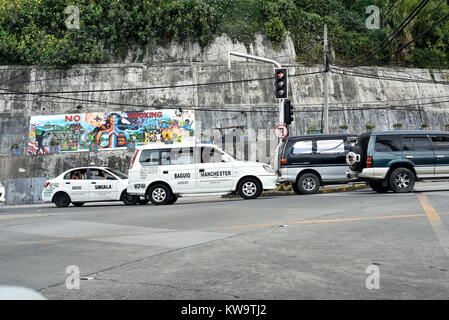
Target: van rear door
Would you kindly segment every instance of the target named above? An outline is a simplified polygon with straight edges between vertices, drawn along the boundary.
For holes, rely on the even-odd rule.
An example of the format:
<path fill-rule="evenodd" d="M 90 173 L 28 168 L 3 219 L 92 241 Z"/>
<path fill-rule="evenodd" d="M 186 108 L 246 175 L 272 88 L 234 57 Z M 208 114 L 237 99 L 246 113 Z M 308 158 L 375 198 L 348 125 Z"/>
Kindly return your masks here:
<path fill-rule="evenodd" d="M 345 142 L 347 138 L 339 138 L 317 139 L 316 142 L 316 151 L 313 158 L 312 165 L 318 168 L 323 180 L 332 181 L 343 181 L 347 180 L 346 173 L 347 168 L 346 159 L 347 147 Z"/>

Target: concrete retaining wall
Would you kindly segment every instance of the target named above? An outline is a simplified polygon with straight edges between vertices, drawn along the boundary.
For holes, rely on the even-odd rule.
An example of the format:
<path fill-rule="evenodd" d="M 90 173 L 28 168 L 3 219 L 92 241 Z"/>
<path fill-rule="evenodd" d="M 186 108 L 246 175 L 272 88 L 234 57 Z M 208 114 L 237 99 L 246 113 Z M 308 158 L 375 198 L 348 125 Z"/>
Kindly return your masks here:
<path fill-rule="evenodd" d="M 135 110 L 161 107 L 176 108 L 201 108 L 206 110 L 196 112 L 197 128 L 201 128 L 201 133 L 210 136 L 214 131 L 229 134 L 239 130 L 251 141 L 257 140 L 255 144 L 247 145 L 237 150 L 231 145 L 225 147 L 239 158 L 249 158 L 268 162 L 276 145 L 272 129 L 278 124 L 277 104 L 273 96 L 273 79 L 238 83 L 168 89 L 72 94 L 55 93 L 48 97 L 36 95 L 0 95 L 0 179 L 7 187 L 7 204 L 31 203 L 39 201 L 42 185 L 46 178 L 53 177 L 71 167 L 94 163 L 107 165 L 126 172 L 133 152 L 128 150 L 38 155 L 26 155 L 26 145 L 30 116 L 101 111 Z M 47 70 L 38 67 L 18 66 L 0 66 L 0 88 L 27 92 L 131 88 L 214 82 L 273 77 L 273 67 L 262 63 L 246 62 L 242 59 L 233 58 L 232 68 L 228 70 L 224 46 L 221 50 L 214 49 L 218 54 L 215 62 L 194 62 L 183 59 L 179 62 L 158 64 L 136 63 L 97 65 L 80 65 L 62 70 Z M 449 102 L 435 103 L 439 101 L 449 101 L 449 86 L 425 83 L 379 80 L 331 74 L 329 87 L 330 117 L 330 130 L 337 133 L 339 125 L 349 125 L 349 132 L 358 133 L 366 131 L 365 124 L 372 121 L 379 130 L 392 130 L 395 123 L 402 123 L 405 129 L 416 129 L 426 123 L 433 129 L 443 129 L 449 122 Z M 291 135 L 305 134 L 309 127 L 321 128 L 323 95 L 322 74 L 303 76 L 290 76 L 289 85 L 290 96 L 295 109 L 295 121 L 291 128 Z M 449 70 L 362 68 L 361 72 L 414 79 L 422 78 L 449 81 Z M 268 55 L 275 56 L 289 55 L 288 63 L 290 75 L 322 71 L 322 66 L 305 66 L 293 63 L 291 47 L 286 45 L 281 51 L 265 50 Z M 56 98 L 54 96 L 122 103 L 123 105 L 92 103 Z M 20 144 L 21 156 L 9 156 L 9 149 L 14 144 Z"/>

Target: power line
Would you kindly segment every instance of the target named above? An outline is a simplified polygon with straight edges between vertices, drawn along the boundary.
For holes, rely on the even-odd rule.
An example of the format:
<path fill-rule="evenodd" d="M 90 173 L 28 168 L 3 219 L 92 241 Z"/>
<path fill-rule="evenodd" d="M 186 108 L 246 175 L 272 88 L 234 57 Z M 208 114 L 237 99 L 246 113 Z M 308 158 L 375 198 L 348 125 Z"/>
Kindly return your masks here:
<path fill-rule="evenodd" d="M 93 104 L 99 104 L 125 106 L 130 106 L 154 108 L 154 106 L 141 104 L 121 103 L 116 102 L 86 99 L 67 97 L 55 96 L 42 92 L 27 92 L 5 89 L 0 89 L 11 92 L 2 94 L 22 94 L 27 95 L 27 94 L 50 98 L 67 100 L 84 103 Z M 415 80 L 396 77 L 382 76 L 351 71 L 347 71 L 336 68 L 336 72 L 331 68 L 331 72 L 342 75 L 362 77 L 375 79 L 379 79 L 408 82 L 416 82 Z M 441 97 L 419 98 L 382 101 L 376 101 L 370 102 L 371 101 L 350 102 L 352 101 L 332 103 L 330 104 L 360 104 L 383 103 L 421 99 L 437 99 L 447 97 L 443 96 Z M 243 110 L 224 109 L 210 108 L 195 108 L 196 110 L 215 111 L 220 111 L 239 112 Z M 50 101 L 26 100 L 10 99 L 13 101 L 29 101 L 39 103 L 72 103 L 65 101 Z M 313 74 L 322 73 L 322 71 L 318 72 L 314 72 L 291 75 L 292 76 L 296 76 Z M 441 83 L 428 80 L 422 82 L 436 84 L 449 84 L 449 82 L 443 82 Z M 323 104 L 302 104 L 302 106 L 321 105 Z M 436 101 L 434 102 L 430 102 L 429 104 L 446 102 L 444 101 Z M 246 80 L 237 80 L 240 81 L 252 81 L 255 79 L 248 79 Z M 173 108 L 171 107 L 158 107 L 161 108 Z M 8 98 L 3 100 L 9 100 Z"/>
<path fill-rule="evenodd" d="M 406 82 L 420 82 L 417 80 L 420 80 L 425 83 L 435 83 L 435 80 L 421 77 L 401 70 L 393 71 L 397 73 L 398 72 L 406 74 L 415 78 L 403 78 L 396 76 L 381 76 L 374 74 L 366 74 L 359 71 L 341 69 L 335 66 L 335 70 L 357 74 L 364 75 L 369 75 L 373 77 L 381 77 L 398 79 L 399 80 L 403 80 Z M 384 72 L 394 72 L 388 70 L 384 70 Z"/>
<path fill-rule="evenodd" d="M 101 103 L 124 106 L 154 109 L 175 109 L 179 108 L 188 110 L 201 111 L 218 112 L 249 113 L 269 112 L 270 113 L 277 112 L 276 107 L 258 107 L 258 109 L 238 109 L 238 110 L 225 107 L 216 107 L 212 106 L 198 107 L 188 107 L 180 106 L 182 107 L 164 106 L 153 106 L 142 104 L 120 103 L 101 101 Z M 449 103 L 448 99 L 443 101 L 438 101 L 423 103 L 410 104 L 393 106 L 373 107 L 369 107 L 347 108 L 329 109 L 330 112 L 359 111 L 388 109 L 391 110 L 399 110 L 417 106 L 415 107 L 427 106 L 431 107 L 434 105 L 444 103 Z M 294 113 L 312 113 L 316 112 L 321 113 L 323 109 L 319 108 L 315 108 L 318 110 L 299 110 L 299 109 L 313 104 L 303 104 L 300 106 L 294 106 Z M 68 102 L 59 102 L 55 101 L 54 103 L 70 103 Z M 53 101 L 44 101 L 47 102 L 53 103 Z M 14 100 L 18 102 L 23 100 Z M 89 104 L 95 102 L 86 102 Z M 30 102 L 34 100 L 26 100 Z M 349 102 L 346 104 L 354 104 Z M 359 103 L 363 105 L 367 103 Z M 34 101 L 37 102 L 44 102 L 42 101 Z"/>
<path fill-rule="evenodd" d="M 118 92 L 131 91 L 154 90 L 172 89 L 179 88 L 198 87 L 202 86 L 219 85 L 241 83 L 259 81 L 269 80 L 273 80 L 273 77 L 265 77 L 263 78 L 246 79 L 212 82 L 189 84 L 169 85 L 148 87 L 126 88 L 105 89 L 89 90 L 60 91 L 28 92 L 12 90 L 4 88 L 0 88 L 0 90 L 9 92 L 11 93 L 0 93 L 0 95 L 20 94 L 33 95 L 56 94 L 68 94 L 91 93 Z M 325 71 L 319 71 L 315 72 L 311 72 L 289 75 L 289 77 L 293 77 L 310 75 L 319 74 Z"/>
<path fill-rule="evenodd" d="M 329 102 L 329 105 L 360 105 L 381 104 L 385 104 L 393 102 L 403 102 L 415 100 L 425 100 L 438 99 L 449 98 L 449 94 L 448 96 L 423 97 L 418 97 L 403 99 L 376 100 L 374 101 L 349 101 L 333 102 Z M 46 103 L 69 104 L 76 104 L 73 102 L 68 101 L 50 100 L 24 99 L 7 98 L 3 98 L 0 100 L 7 101 L 19 101 L 23 102 Z M 293 108 L 309 107 L 314 106 L 322 106 L 322 103 L 300 103 L 300 105 Z M 430 103 L 439 103 L 439 101 L 429 102 Z M 91 104 L 91 102 L 87 102 L 87 104 Z M 265 106 L 260 108 L 266 108 Z"/>
<path fill-rule="evenodd" d="M 395 4 L 397 1 L 398 0 L 394 0 L 390 2 L 384 10 L 384 18 L 389 15 L 389 14 L 393 8 Z M 402 1 L 403 0 L 400 0 L 398 4 Z"/>
<path fill-rule="evenodd" d="M 336 74 L 359 77 L 376 79 L 380 80 L 384 80 L 397 81 L 404 82 L 425 83 L 437 85 L 449 85 L 449 81 L 442 81 L 424 80 L 405 78 L 388 76 L 384 76 L 364 73 L 359 72 L 350 70 L 345 70 L 333 67 L 330 71 Z"/>
<path fill-rule="evenodd" d="M 19 74 L 7 80 L 0 83 L 0 85 L 6 84 L 7 83 L 13 80 L 18 78 L 19 77 L 24 75 L 24 73 L 19 73 Z"/>

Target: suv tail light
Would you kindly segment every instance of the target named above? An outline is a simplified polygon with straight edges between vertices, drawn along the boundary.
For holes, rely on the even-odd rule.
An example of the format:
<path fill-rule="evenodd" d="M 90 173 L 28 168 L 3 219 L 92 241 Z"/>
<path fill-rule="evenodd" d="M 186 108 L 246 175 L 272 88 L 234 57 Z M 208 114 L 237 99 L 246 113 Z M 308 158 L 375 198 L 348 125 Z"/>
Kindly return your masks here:
<path fill-rule="evenodd" d="M 288 164 L 288 160 L 284 158 L 282 158 L 279 160 L 279 164 L 282 165 L 287 165 Z"/>
<path fill-rule="evenodd" d="M 366 164 L 367 168 L 372 168 L 373 166 L 373 158 L 371 157 L 367 157 Z"/>
<path fill-rule="evenodd" d="M 139 152 L 139 150 L 136 150 L 134 156 L 133 156 L 131 164 L 131 168 L 132 168 L 135 162 L 137 156 Z"/>
<path fill-rule="evenodd" d="M 44 185 L 44 188 L 48 187 L 50 184 L 50 182 L 46 181 Z"/>

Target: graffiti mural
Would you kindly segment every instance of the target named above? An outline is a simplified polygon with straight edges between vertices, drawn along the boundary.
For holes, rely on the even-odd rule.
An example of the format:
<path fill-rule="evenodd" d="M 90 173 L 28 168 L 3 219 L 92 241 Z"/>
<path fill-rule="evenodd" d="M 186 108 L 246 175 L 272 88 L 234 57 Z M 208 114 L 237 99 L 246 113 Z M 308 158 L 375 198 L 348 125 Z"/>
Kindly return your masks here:
<path fill-rule="evenodd" d="M 94 151 L 103 149 L 126 148 L 133 148 L 154 143 L 172 144 L 177 143 L 190 143 L 195 141 L 194 126 L 194 111 L 173 109 L 155 110 L 121 112 L 110 112 L 37 116 L 32 116 L 30 120 L 30 127 L 28 139 L 28 154 L 37 154 L 61 152 Z"/>

